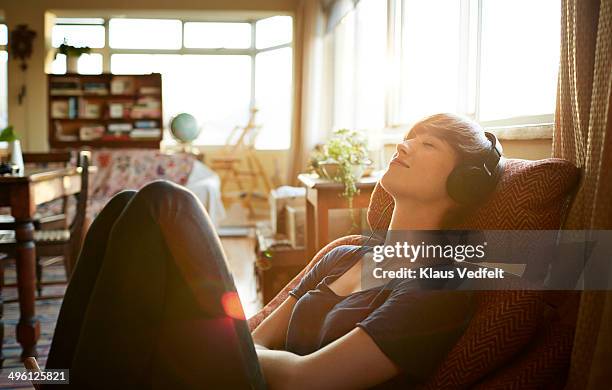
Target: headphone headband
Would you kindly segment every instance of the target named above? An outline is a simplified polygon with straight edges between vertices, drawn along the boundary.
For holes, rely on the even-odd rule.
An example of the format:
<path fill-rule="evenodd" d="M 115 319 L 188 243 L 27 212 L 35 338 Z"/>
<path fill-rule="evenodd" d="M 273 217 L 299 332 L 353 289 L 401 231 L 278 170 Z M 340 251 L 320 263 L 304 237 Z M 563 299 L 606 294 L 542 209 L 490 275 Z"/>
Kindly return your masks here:
<path fill-rule="evenodd" d="M 491 143 L 491 148 L 487 151 L 485 156 L 483 156 L 483 166 L 486 173 L 490 176 L 494 176 L 494 174 L 497 170 L 498 165 L 502 156 L 502 148 L 495 135 L 489 132 L 485 132 L 484 134 Z"/>

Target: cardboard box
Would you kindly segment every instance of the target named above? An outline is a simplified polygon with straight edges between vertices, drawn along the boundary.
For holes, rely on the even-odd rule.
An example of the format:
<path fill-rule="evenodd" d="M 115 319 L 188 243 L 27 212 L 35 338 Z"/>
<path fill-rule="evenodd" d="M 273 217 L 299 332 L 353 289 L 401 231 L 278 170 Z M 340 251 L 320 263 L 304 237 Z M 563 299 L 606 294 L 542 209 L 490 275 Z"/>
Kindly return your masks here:
<path fill-rule="evenodd" d="M 285 206 L 285 231 L 290 243 L 293 248 L 305 247 L 305 207 L 297 207 Z"/>
<path fill-rule="evenodd" d="M 295 187 L 283 186 L 271 191 L 269 199 L 270 204 L 271 224 L 273 233 L 282 233 L 286 234 L 285 229 L 286 224 L 285 219 L 286 212 L 285 207 L 289 206 L 292 207 L 305 207 L 305 199 L 306 189 L 302 187 Z"/>

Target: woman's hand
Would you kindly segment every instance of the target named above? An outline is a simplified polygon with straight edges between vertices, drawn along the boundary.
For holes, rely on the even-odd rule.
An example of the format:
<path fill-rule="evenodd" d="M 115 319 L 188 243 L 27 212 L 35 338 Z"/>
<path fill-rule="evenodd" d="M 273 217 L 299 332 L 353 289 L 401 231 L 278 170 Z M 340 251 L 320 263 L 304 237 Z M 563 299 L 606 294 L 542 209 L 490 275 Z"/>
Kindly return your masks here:
<path fill-rule="evenodd" d="M 286 300 L 271 313 L 251 334 L 257 349 L 257 345 L 270 349 L 280 349 L 284 348 L 288 325 L 292 312 L 294 306 L 297 301 L 295 297 L 289 295 Z"/>

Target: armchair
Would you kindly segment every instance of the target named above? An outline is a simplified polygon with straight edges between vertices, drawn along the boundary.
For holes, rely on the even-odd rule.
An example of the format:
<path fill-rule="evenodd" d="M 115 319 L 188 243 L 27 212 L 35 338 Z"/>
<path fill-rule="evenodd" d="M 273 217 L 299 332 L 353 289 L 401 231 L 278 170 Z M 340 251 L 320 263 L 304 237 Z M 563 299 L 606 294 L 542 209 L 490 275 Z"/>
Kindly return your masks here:
<path fill-rule="evenodd" d="M 569 365 L 578 300 L 577 293 L 566 292 L 514 290 L 510 291 L 478 291 L 476 312 L 466 331 L 448 354 L 436 372 L 425 384 L 425 388 L 518 388 L 563 387 L 565 370 Z M 552 230 L 560 228 L 571 200 L 572 191 L 578 182 L 579 170 L 568 161 L 555 158 L 535 161 L 512 159 L 505 160 L 505 170 L 494 194 L 474 213 L 457 228 L 463 229 L 530 230 Z M 319 251 L 305 268 L 258 313 L 248 320 L 251 331 L 288 297 L 288 293 L 315 264 L 330 250 L 339 245 L 358 245 L 366 240 L 364 236 L 352 235 L 334 240 Z M 388 228 L 393 209 L 391 196 L 377 183 L 368 210 L 368 221 L 372 229 L 384 230 Z"/>

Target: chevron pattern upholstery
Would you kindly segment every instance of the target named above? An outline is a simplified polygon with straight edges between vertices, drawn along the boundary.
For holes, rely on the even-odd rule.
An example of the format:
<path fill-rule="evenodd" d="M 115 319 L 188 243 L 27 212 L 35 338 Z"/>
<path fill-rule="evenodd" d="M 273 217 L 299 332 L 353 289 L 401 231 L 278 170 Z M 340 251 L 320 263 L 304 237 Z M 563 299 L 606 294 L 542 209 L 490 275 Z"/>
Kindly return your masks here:
<path fill-rule="evenodd" d="M 546 387 L 561 388 L 564 382 L 563 377 L 569 364 L 573 331 L 572 319 L 561 321 L 557 309 L 573 295 L 563 292 L 524 291 L 477 291 L 477 310 L 466 331 L 425 386 L 432 389 L 456 389 L 474 386 L 484 389 L 528 389 Z M 515 159 L 504 159 L 505 169 L 494 194 L 458 228 L 468 229 L 525 230 L 552 230 L 560 227 L 573 190 L 579 180 L 579 170 L 571 163 L 561 159 L 552 158 L 534 161 Z M 252 330 L 270 313 L 287 298 L 289 290 L 296 285 L 304 274 L 330 250 L 339 245 L 360 243 L 364 238 L 360 236 L 349 236 L 335 240 L 319 251 L 306 268 L 257 314 L 248 320 Z M 371 228 L 380 231 L 388 228 L 393 210 L 393 199 L 378 183 L 371 197 L 367 218 Z M 575 313 L 575 308 L 564 308 L 563 312 Z"/>

